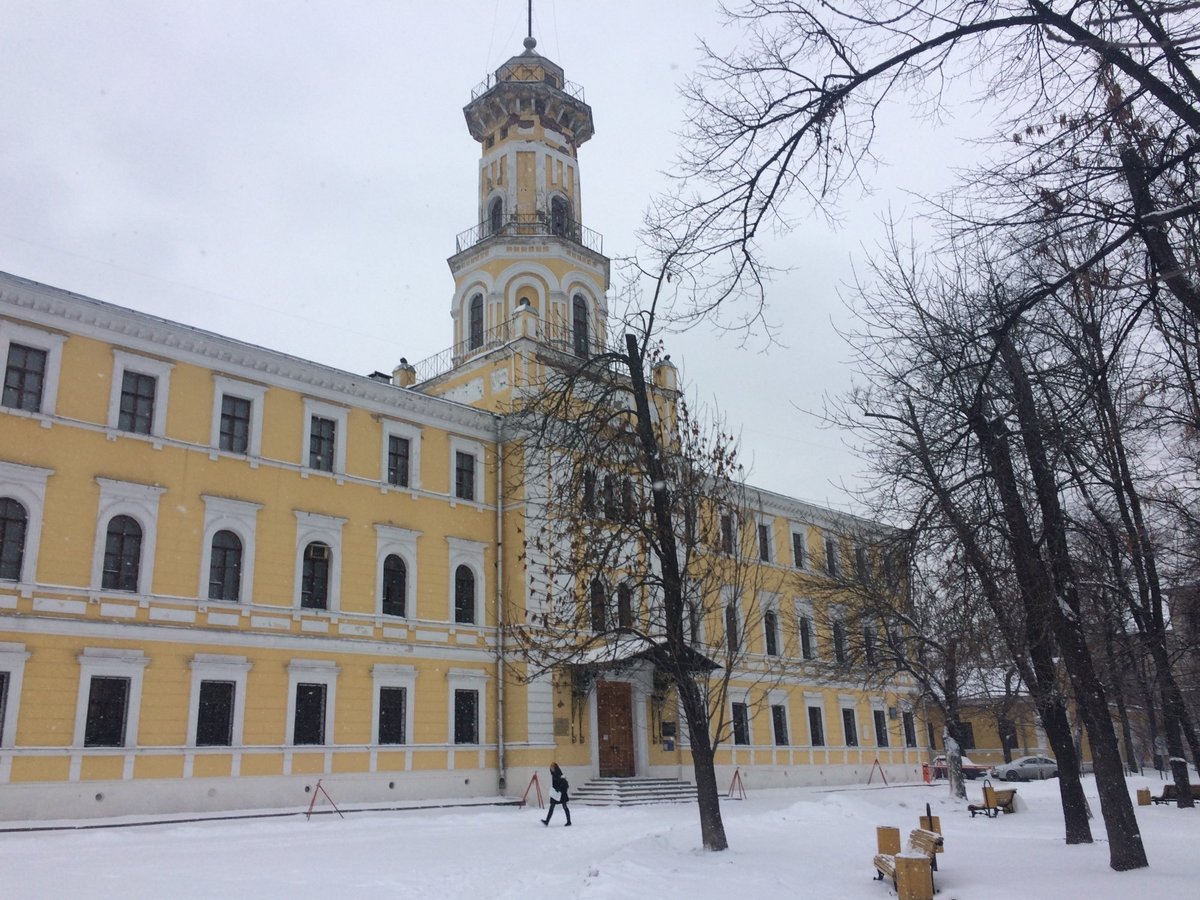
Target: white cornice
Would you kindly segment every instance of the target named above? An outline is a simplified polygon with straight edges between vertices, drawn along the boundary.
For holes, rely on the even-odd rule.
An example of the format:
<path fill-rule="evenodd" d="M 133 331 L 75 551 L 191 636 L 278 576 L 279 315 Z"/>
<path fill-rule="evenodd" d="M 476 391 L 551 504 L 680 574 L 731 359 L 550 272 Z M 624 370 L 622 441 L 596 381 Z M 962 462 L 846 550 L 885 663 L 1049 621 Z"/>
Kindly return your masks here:
<path fill-rule="evenodd" d="M 0 314 L 102 340 L 154 355 L 180 360 L 243 378 L 250 377 L 282 388 L 319 395 L 333 400 L 350 398 L 356 406 L 430 425 L 463 429 L 485 439 L 493 432 L 492 414 L 452 401 L 425 395 L 228 337 L 0 272 Z"/>

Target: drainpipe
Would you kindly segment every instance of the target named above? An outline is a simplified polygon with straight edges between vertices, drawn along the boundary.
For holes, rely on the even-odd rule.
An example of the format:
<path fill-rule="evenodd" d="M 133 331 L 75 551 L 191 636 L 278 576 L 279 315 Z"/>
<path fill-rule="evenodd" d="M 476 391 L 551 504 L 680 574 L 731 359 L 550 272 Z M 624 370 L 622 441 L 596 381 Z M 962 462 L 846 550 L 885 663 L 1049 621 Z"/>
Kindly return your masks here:
<path fill-rule="evenodd" d="M 497 705 L 498 788 L 503 795 L 506 788 L 505 716 L 505 625 L 503 547 L 504 475 L 503 458 L 504 446 L 502 437 L 503 419 L 499 414 L 493 414 L 496 432 L 495 441 L 496 465 L 496 520 L 495 524 L 496 582 L 497 637 L 496 646 Z"/>

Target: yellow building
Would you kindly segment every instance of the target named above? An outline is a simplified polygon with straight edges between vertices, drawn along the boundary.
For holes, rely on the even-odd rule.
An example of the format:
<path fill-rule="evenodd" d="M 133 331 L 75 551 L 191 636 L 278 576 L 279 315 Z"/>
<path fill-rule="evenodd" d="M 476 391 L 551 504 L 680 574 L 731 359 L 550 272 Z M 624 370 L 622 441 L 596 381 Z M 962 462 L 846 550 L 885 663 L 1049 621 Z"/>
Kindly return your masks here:
<path fill-rule="evenodd" d="M 0 357 L 6 365 L 0 416 L 0 819 L 27 819 L 305 805 L 318 777 L 339 802 L 386 802 L 428 797 L 520 795 L 532 772 L 559 758 L 577 785 L 603 773 L 688 778 L 687 750 L 649 668 L 612 674 L 578 697 L 565 679 L 524 679 L 499 626 L 525 615 L 529 580 L 522 570 L 522 495 L 506 495 L 502 412 L 539 351 L 585 354 L 606 339 L 608 264 L 598 236 L 583 226 L 577 150 L 593 132 L 591 109 L 529 38 L 524 52 L 499 67 L 464 109 L 470 133 L 480 144 L 479 224 L 461 235 L 451 259 L 453 347 L 423 363 L 363 377 L 5 274 L 0 275 Z M 741 697 L 736 741 L 718 757 L 724 777 L 740 766 L 755 786 L 864 780 L 877 758 L 890 775 L 914 777 L 925 754 L 901 685 L 881 692 L 805 677 L 806 659 L 834 653 L 826 605 L 792 595 L 775 597 L 775 628 L 808 628 L 793 676 L 771 686 L 769 697 Z M 814 570 L 851 523 L 837 513 L 760 491 L 760 564 L 776 572 Z"/>

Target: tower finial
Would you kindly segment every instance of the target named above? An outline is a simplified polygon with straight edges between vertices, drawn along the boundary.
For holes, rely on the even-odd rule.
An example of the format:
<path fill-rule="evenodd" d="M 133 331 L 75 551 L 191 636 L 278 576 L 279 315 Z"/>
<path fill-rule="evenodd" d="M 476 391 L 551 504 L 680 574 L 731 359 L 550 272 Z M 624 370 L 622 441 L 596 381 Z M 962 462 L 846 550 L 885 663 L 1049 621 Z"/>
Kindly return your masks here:
<path fill-rule="evenodd" d="M 531 51 L 535 48 L 537 43 L 532 34 L 532 12 L 533 0 L 528 0 L 528 19 L 527 36 L 522 43 L 527 51 Z"/>

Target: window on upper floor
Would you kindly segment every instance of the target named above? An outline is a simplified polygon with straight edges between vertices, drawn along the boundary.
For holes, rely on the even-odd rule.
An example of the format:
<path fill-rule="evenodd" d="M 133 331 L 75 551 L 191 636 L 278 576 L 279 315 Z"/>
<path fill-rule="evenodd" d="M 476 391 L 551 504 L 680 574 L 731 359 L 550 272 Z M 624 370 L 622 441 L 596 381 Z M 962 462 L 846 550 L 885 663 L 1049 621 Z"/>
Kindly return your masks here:
<path fill-rule="evenodd" d="M 101 588 L 107 590 L 138 592 L 139 585 L 143 532 L 137 521 L 126 515 L 116 515 L 109 521 L 106 532 Z"/>
<path fill-rule="evenodd" d="M 586 466 L 582 471 L 582 486 L 583 490 L 582 509 L 584 515 L 591 516 L 595 514 L 596 510 L 596 475 L 594 470 Z"/>
<path fill-rule="evenodd" d="M 552 234 L 558 236 L 569 236 L 570 222 L 570 211 L 568 202 L 564 197 L 556 196 L 551 198 L 550 211 L 550 229 Z"/>
<path fill-rule="evenodd" d="M 477 460 L 474 454 L 462 451 L 455 451 L 455 498 L 471 501 L 476 500 L 476 470 Z"/>
<path fill-rule="evenodd" d="M 619 629 L 628 631 L 632 629 L 634 624 L 632 590 L 629 585 L 623 583 L 618 586 L 617 597 L 617 625 Z"/>
<path fill-rule="evenodd" d="M 301 607 L 312 609 L 328 609 L 329 602 L 331 549 L 327 543 L 314 541 L 306 545 L 303 553 L 301 595 Z"/>
<path fill-rule="evenodd" d="M 605 588 L 600 579 L 596 578 L 590 582 L 589 591 L 589 615 L 591 630 L 595 633 L 602 633 L 607 630 L 607 600 Z"/>
<path fill-rule="evenodd" d="M 208 599 L 235 602 L 240 601 L 244 550 L 242 542 L 238 535 L 228 529 L 222 529 L 214 534 L 211 545 L 208 595 Z"/>
<path fill-rule="evenodd" d="M 572 302 L 572 323 L 574 354 L 580 358 L 587 358 L 590 354 L 589 318 L 587 301 L 582 295 L 576 294 Z"/>
<path fill-rule="evenodd" d="M 16 343 L 9 343 L 3 390 L 2 402 L 5 407 L 31 412 L 41 412 L 44 386 L 47 372 L 48 352 L 44 349 L 31 347 Z"/>
<path fill-rule="evenodd" d="M 152 431 L 157 384 L 157 380 L 154 376 L 130 370 L 126 370 L 123 374 L 121 387 L 118 426 L 120 430 L 132 433 L 150 435 Z"/>
<path fill-rule="evenodd" d="M 390 554 L 384 559 L 383 570 L 382 613 L 389 616 L 405 617 L 406 612 L 407 582 L 407 568 L 403 559 L 398 554 Z"/>
<path fill-rule="evenodd" d="M 455 624 L 476 624 L 476 580 L 474 572 L 467 565 L 459 565 L 456 569 L 454 578 L 455 618 Z"/>
<path fill-rule="evenodd" d="M 296 745 L 322 745 L 326 743 L 326 705 L 327 685 L 323 683 L 310 683 L 300 682 L 295 685 L 294 703 L 294 713 L 292 743 Z"/>
<path fill-rule="evenodd" d="M 806 568 L 808 564 L 808 560 L 806 538 L 803 533 L 793 531 L 791 535 L 794 565 L 797 568 Z"/>
<path fill-rule="evenodd" d="M 603 507 L 604 517 L 610 521 L 615 521 L 619 518 L 620 510 L 618 497 L 617 478 L 610 474 L 604 476 L 602 484 Z"/>
<path fill-rule="evenodd" d="M 735 601 L 728 603 L 725 608 L 725 619 L 727 643 L 728 650 L 732 652 L 737 651 L 740 647 L 739 622 L 737 605 Z"/>
<path fill-rule="evenodd" d="M 313 415 L 310 419 L 308 467 L 314 470 L 329 472 L 333 472 L 336 449 L 337 425 L 335 420 Z"/>
<path fill-rule="evenodd" d="M 409 438 L 395 435 L 389 435 L 388 440 L 387 473 L 387 480 L 390 485 L 409 487 L 410 461 L 410 452 L 411 446 Z"/>
<path fill-rule="evenodd" d="M 249 399 L 224 393 L 221 398 L 221 406 L 219 432 L 219 449 L 235 453 L 248 453 L 250 445 L 252 409 L 254 403 Z"/>
<path fill-rule="evenodd" d="M 848 659 L 847 652 L 845 626 L 842 621 L 834 619 L 831 624 L 832 639 L 835 661 L 839 664 L 846 664 Z"/>
<path fill-rule="evenodd" d="M 747 703 L 742 702 L 733 702 L 732 707 L 733 741 L 734 745 L 747 745 L 751 744 L 749 715 Z"/>
<path fill-rule="evenodd" d="M 21 581 L 29 517 L 27 511 L 21 503 L 9 497 L 2 497 L 0 501 L 0 581 Z"/>
<path fill-rule="evenodd" d="M 868 548 L 859 546 L 855 548 L 854 552 L 855 564 L 855 577 L 861 582 L 866 582 L 870 574 L 869 555 Z"/>
<path fill-rule="evenodd" d="M 816 656 L 815 638 L 811 613 L 802 610 L 798 619 L 798 627 L 802 658 L 806 660 L 813 660 Z"/>
<path fill-rule="evenodd" d="M 772 562 L 771 545 L 771 528 L 769 524 L 765 523 L 759 523 L 757 527 L 757 531 L 759 555 L 760 560 L 766 562 Z"/>
<path fill-rule="evenodd" d="M 826 570 L 829 575 L 833 577 L 838 577 L 841 573 L 841 567 L 839 555 L 838 541 L 835 537 L 829 536 L 825 540 L 825 554 Z"/>
<path fill-rule="evenodd" d="M 167 400 L 169 393 L 169 380 L 173 365 L 164 361 L 138 356 L 119 350 L 114 350 L 114 371 L 108 418 L 108 427 L 122 432 L 160 437 L 165 434 Z"/>
<path fill-rule="evenodd" d="M 475 294 L 468 303 L 468 349 L 474 351 L 482 348 L 484 343 L 484 307 L 482 294 Z"/>
<path fill-rule="evenodd" d="M 503 210 L 504 206 L 502 197 L 494 197 L 489 204 L 487 221 L 488 227 L 488 235 L 500 234 L 503 224 Z"/>
<path fill-rule="evenodd" d="M 865 625 L 862 630 L 863 650 L 863 659 L 866 665 L 872 667 L 876 665 L 878 661 L 878 657 L 876 643 L 876 635 L 875 628 L 870 625 Z"/>
<path fill-rule="evenodd" d="M 778 638 L 778 615 L 772 610 L 767 610 L 763 616 L 765 647 L 765 651 L 766 655 L 773 656 L 779 655 Z"/>
<path fill-rule="evenodd" d="M 720 534 L 720 548 L 723 553 L 733 555 L 736 549 L 736 539 L 735 520 L 732 513 L 722 513 L 719 520 Z"/>

